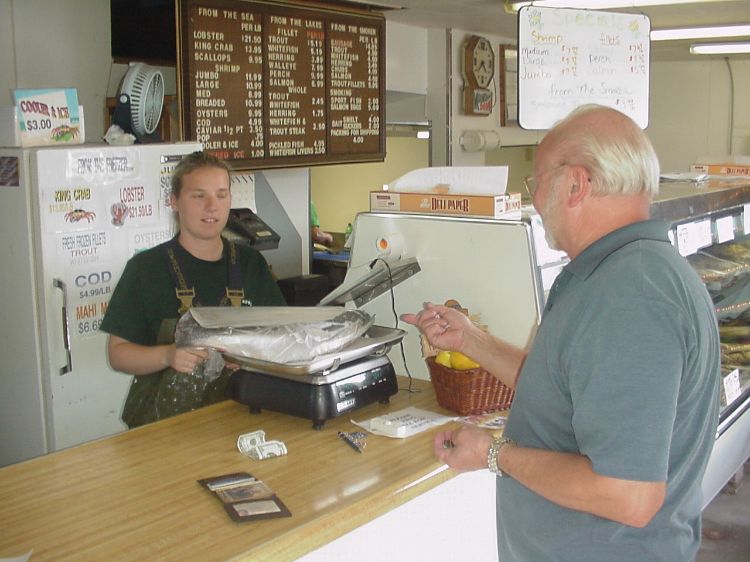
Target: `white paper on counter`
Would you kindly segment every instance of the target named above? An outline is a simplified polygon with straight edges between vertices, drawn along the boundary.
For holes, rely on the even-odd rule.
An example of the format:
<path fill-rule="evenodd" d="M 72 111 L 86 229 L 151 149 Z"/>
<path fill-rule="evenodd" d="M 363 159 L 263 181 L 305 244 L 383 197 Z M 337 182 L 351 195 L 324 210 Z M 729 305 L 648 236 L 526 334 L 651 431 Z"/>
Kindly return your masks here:
<path fill-rule="evenodd" d="M 34 550 L 30 550 L 29 552 L 24 555 L 12 558 L 0 558 L 0 562 L 27 562 L 31 556 L 33 551 Z"/>
<path fill-rule="evenodd" d="M 704 173 L 694 172 L 672 173 L 664 173 L 664 172 L 660 174 L 660 181 L 686 181 L 698 183 L 706 181 L 709 179 L 709 175 Z"/>
<path fill-rule="evenodd" d="M 508 180 L 508 166 L 472 166 L 470 167 L 433 167 L 414 170 L 393 181 L 388 187 L 388 191 L 409 192 L 424 192 L 440 186 L 448 187 L 448 193 L 452 194 L 475 195 L 492 195 L 505 194 Z"/>
<path fill-rule="evenodd" d="M 405 409 L 379 416 L 380 419 L 386 419 L 399 424 L 405 426 L 404 434 L 399 436 L 389 435 L 373 430 L 371 426 L 371 420 L 359 422 L 353 420 L 349 421 L 373 434 L 389 437 L 398 438 L 404 438 L 409 437 L 438 426 L 458 419 L 458 417 L 446 416 L 438 413 L 411 407 Z"/>

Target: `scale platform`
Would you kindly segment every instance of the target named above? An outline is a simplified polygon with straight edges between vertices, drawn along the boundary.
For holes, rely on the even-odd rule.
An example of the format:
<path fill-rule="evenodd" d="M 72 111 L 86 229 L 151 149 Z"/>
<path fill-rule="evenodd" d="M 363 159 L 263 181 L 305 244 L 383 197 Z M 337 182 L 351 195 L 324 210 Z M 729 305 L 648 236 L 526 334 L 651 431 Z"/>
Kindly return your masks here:
<path fill-rule="evenodd" d="M 391 346 L 401 340 L 405 334 L 404 330 L 372 326 L 365 335 L 338 352 L 321 356 L 309 362 L 285 364 L 275 363 L 226 354 L 227 359 L 240 365 L 240 369 L 233 373 L 226 390 L 226 396 L 249 407 L 250 413 L 259 413 L 263 408 L 313 420 L 313 429 L 322 429 L 327 420 L 375 402 L 386 403 L 398 390 L 395 370 L 386 355 Z"/>

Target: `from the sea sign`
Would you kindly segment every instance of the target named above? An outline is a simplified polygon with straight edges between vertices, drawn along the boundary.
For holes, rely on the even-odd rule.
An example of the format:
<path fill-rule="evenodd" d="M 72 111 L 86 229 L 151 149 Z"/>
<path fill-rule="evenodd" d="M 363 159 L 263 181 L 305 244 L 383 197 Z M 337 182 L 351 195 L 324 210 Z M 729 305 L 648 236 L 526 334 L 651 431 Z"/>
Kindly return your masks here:
<path fill-rule="evenodd" d="M 382 15 L 358 10 L 336 9 L 313 2 L 304 3 L 231 0 L 179 0 L 179 82 L 183 139 L 200 141 L 208 151 L 231 162 L 236 169 L 253 169 L 353 162 L 381 161 L 385 158 L 384 95 L 384 46 L 385 25 Z"/>

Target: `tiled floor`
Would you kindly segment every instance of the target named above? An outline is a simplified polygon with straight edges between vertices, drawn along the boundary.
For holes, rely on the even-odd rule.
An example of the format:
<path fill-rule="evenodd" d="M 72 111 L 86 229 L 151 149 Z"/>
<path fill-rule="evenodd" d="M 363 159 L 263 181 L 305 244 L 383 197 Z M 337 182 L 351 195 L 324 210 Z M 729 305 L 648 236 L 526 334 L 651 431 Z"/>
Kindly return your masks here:
<path fill-rule="evenodd" d="M 717 496 L 703 512 L 703 541 L 695 562 L 750 562 L 750 460 L 745 465 L 745 474 L 736 492 L 731 485 L 726 487 L 724 491 Z"/>

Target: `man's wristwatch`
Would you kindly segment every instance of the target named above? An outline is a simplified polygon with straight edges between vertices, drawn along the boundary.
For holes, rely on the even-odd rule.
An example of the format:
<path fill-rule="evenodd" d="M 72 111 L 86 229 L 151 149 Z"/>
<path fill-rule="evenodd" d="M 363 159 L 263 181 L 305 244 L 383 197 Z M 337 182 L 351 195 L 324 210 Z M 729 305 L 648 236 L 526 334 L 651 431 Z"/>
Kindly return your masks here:
<path fill-rule="evenodd" d="M 502 447 L 507 444 L 514 444 L 516 443 L 509 438 L 505 437 L 500 437 L 496 438 L 493 438 L 492 442 L 488 451 L 488 458 L 487 456 L 488 467 L 491 472 L 499 476 L 508 476 L 498 467 L 498 459 L 499 453 Z"/>

